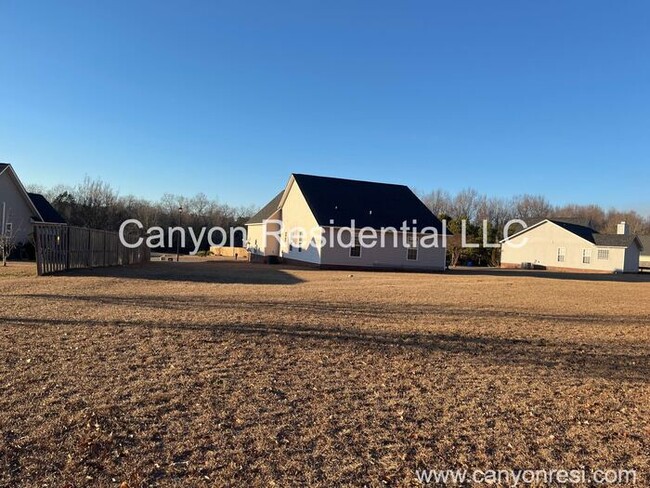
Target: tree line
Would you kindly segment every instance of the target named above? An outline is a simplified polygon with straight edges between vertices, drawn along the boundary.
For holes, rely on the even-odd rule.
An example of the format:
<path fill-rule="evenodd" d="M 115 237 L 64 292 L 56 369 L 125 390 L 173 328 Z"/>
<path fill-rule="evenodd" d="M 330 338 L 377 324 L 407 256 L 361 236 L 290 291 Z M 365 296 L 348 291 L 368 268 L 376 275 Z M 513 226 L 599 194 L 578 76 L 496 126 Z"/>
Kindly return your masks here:
<path fill-rule="evenodd" d="M 109 184 L 101 180 L 86 178 L 75 186 L 59 185 L 49 188 L 36 185 L 28 185 L 28 190 L 43 194 L 53 206 L 70 225 L 118 232 L 121 223 L 128 219 L 137 219 L 147 228 L 157 226 L 165 228 L 179 226 L 196 228 L 219 226 L 225 229 L 242 226 L 256 210 L 254 206 L 231 206 L 210 198 L 203 193 L 199 193 L 191 197 L 166 193 L 156 202 L 130 195 L 122 196 Z M 209 245 L 206 237 L 200 248 L 206 250 Z M 243 245 L 237 233 L 238 242 L 231 243 L 237 246 Z M 186 243 L 186 250 L 193 248 L 190 243 Z M 162 248 L 163 253 L 174 249 Z"/>
<path fill-rule="evenodd" d="M 507 198 L 486 196 L 469 187 L 455 194 L 440 189 L 425 193 L 419 193 L 420 198 L 435 215 L 448 221 L 448 228 L 456 235 L 448 241 L 449 259 L 452 265 L 470 262 L 480 265 L 499 265 L 499 251 L 495 248 L 463 248 L 460 241 L 463 220 L 466 220 L 466 232 L 467 242 L 497 242 L 504 238 L 504 229 L 506 222 L 519 218 L 529 224 L 544 218 L 563 218 L 583 222 L 601 233 L 616 233 L 616 225 L 622 221 L 626 221 L 632 233 L 645 235 L 650 233 L 650 215 L 644 216 L 633 210 L 623 211 L 613 208 L 606 209 L 596 204 L 581 205 L 577 204 L 561 205 L 554 205 L 545 196 L 525 194 Z M 512 226 L 510 234 L 522 227 Z"/>
<path fill-rule="evenodd" d="M 471 262 L 480 265 L 497 265 L 499 257 L 498 250 L 493 248 L 462 248 L 459 241 L 463 220 L 466 220 L 466 234 L 468 242 L 483 242 L 484 236 L 486 241 L 492 243 L 502 239 L 505 224 L 512 219 L 520 219 L 529 222 L 548 217 L 579 219 L 590 224 L 593 228 L 601 232 L 615 233 L 617 224 L 623 220 L 627 222 L 632 232 L 639 234 L 650 234 L 650 216 L 643 216 L 634 210 L 622 211 L 614 208 L 606 209 L 594 204 L 586 205 L 575 204 L 560 206 L 554 205 L 543 196 L 526 194 L 505 198 L 487 196 L 469 187 L 455 194 L 439 189 L 426 193 L 416 192 L 429 209 L 440 218 L 447 220 L 449 229 L 457 236 L 448 243 L 451 264 Z M 122 196 L 109 184 L 101 180 L 86 178 L 75 186 L 59 185 L 49 188 L 33 185 L 29 186 L 30 191 L 42 193 L 70 225 L 117 231 L 124 220 L 134 218 L 142 222 L 145 227 L 158 226 L 165 228 L 179 225 L 179 207 L 183 209 L 181 217 L 183 226 L 197 228 L 219 226 L 225 229 L 243 225 L 258 209 L 253 206 L 231 206 L 209 198 L 201 192 L 191 197 L 166 193 L 156 202 L 130 195 Z M 200 248 L 207 249 L 207 239 Z M 233 245 L 243 245 L 234 241 Z"/>

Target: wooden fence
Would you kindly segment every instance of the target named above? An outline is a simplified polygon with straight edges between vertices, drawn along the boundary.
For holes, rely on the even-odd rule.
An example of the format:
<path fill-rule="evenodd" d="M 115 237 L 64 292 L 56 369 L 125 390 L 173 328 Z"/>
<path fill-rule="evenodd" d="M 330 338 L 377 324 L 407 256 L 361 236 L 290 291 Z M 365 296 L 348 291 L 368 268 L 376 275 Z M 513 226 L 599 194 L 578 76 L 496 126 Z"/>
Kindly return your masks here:
<path fill-rule="evenodd" d="M 136 248 L 128 248 L 120 242 L 118 233 L 114 232 L 55 224 L 34 224 L 34 232 L 38 275 L 44 275 L 74 269 L 115 266 L 142 263 L 150 261 L 150 251 L 147 246 L 143 244 Z M 127 241 L 136 242 L 137 236 L 128 236 Z"/>

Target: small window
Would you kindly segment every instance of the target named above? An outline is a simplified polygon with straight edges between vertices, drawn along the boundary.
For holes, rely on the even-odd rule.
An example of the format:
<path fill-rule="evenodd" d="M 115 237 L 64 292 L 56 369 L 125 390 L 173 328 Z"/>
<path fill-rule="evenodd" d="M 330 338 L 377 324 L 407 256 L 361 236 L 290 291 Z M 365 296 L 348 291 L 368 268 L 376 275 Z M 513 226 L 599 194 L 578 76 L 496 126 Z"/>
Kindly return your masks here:
<path fill-rule="evenodd" d="M 298 252 L 302 252 L 303 243 L 303 239 L 302 232 L 298 234 Z"/>
<path fill-rule="evenodd" d="M 608 260 L 609 258 L 609 249 L 599 249 L 598 252 L 598 260 Z"/>
<path fill-rule="evenodd" d="M 583 249 L 582 254 L 582 260 L 583 264 L 590 264 L 591 258 L 591 249 Z"/>
<path fill-rule="evenodd" d="M 7 221 L 5 231 L 5 235 L 10 236 L 12 235 L 13 228 L 13 224 Z"/>
<path fill-rule="evenodd" d="M 566 249 L 561 247 L 557 249 L 557 262 L 565 262 L 566 250 Z"/>
<path fill-rule="evenodd" d="M 409 238 L 407 246 L 407 260 L 417 260 L 418 250 L 417 246 L 417 242 L 413 238 Z"/>
<path fill-rule="evenodd" d="M 361 257 L 361 247 L 357 239 L 355 238 L 353 245 L 350 249 L 350 257 Z"/>

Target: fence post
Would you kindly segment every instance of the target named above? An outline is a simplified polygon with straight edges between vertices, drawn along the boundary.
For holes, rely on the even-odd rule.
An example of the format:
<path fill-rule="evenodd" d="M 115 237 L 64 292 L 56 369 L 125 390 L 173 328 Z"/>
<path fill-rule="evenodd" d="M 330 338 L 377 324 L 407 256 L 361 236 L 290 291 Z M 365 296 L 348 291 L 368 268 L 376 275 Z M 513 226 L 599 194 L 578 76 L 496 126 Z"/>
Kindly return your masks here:
<path fill-rule="evenodd" d="M 66 226 L 66 239 L 67 249 L 65 263 L 65 269 L 68 270 L 70 269 L 70 255 L 72 251 L 71 248 L 70 236 L 71 236 L 70 230 L 70 226 Z"/>
<path fill-rule="evenodd" d="M 40 231 L 38 225 L 34 225 L 34 229 L 35 249 L 37 265 L 37 275 L 42 277 L 43 272 L 42 268 L 42 264 L 41 247 L 39 244 L 39 235 Z"/>

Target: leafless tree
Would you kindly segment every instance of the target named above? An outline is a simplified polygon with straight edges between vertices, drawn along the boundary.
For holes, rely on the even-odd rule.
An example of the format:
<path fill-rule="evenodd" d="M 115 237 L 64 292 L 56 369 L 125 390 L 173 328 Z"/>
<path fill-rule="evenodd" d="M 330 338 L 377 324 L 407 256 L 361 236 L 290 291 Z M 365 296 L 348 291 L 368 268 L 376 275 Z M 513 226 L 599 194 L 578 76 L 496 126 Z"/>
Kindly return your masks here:
<path fill-rule="evenodd" d="M 2 219 L 0 222 L 1 227 L 0 232 L 0 254 L 3 267 L 7 267 L 7 259 L 20 243 L 17 237 L 23 233 L 23 229 L 21 224 L 12 220 L 12 209 L 7 207 L 3 201 L 0 205 L 0 216 Z"/>
<path fill-rule="evenodd" d="M 450 193 L 441 189 L 436 189 L 427 194 L 421 195 L 421 199 L 430 210 L 437 216 L 450 213 L 451 209 L 451 203 L 452 199 Z"/>
<path fill-rule="evenodd" d="M 514 216 L 525 221 L 545 218 L 550 217 L 554 210 L 553 205 L 544 197 L 540 195 L 535 195 L 525 194 L 514 197 L 513 202 Z"/>

